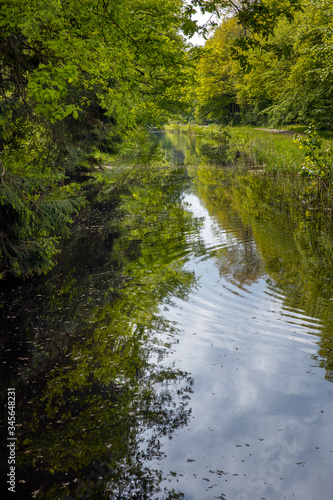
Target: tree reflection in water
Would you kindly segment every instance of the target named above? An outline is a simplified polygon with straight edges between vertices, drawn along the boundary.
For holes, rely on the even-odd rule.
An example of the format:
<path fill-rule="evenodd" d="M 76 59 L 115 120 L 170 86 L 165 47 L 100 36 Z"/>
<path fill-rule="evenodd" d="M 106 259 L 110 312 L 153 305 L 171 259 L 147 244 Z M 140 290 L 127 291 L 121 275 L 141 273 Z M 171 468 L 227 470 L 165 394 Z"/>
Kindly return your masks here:
<path fill-rule="evenodd" d="M 167 320 L 163 314 L 175 298 L 185 299 L 198 286 L 194 275 L 186 264 L 194 257 L 213 258 L 223 284 L 230 283 L 233 291 L 250 289 L 251 285 L 265 276 L 267 286 L 265 293 L 277 296 L 283 311 L 299 311 L 318 327 L 313 334 L 318 335 L 319 350 L 315 360 L 326 370 L 326 379 L 332 381 L 333 364 L 332 269 L 332 234 L 329 220 L 324 214 L 302 211 L 293 198 L 293 185 L 268 175 L 256 176 L 248 172 L 231 171 L 223 162 L 229 157 L 223 153 L 221 163 L 215 168 L 207 158 L 217 148 L 203 147 L 192 138 L 179 138 L 178 157 L 188 165 L 193 162 L 196 166 L 187 170 L 157 166 L 147 169 L 130 169 L 125 189 L 115 200 L 103 197 L 76 222 L 72 239 L 65 244 L 57 266 L 48 277 L 18 286 L 18 282 L 3 284 L 2 324 L 5 361 L 0 368 L 4 387 L 17 387 L 17 477 L 18 499 L 32 495 L 40 499 L 68 498 L 151 499 L 157 496 L 172 499 L 181 498 L 182 494 L 167 489 L 162 492 L 162 473 L 149 467 L 149 461 L 164 458 L 161 442 L 165 437 L 172 439 L 175 431 L 188 424 L 191 413 L 190 401 L 193 384 L 191 374 L 171 366 L 167 358 L 179 336 L 176 324 Z M 189 184 L 211 218 L 218 245 L 210 247 L 201 237 L 202 220 L 186 208 L 183 198 Z M 175 135 L 170 135 L 169 142 L 178 148 Z"/>
<path fill-rule="evenodd" d="M 323 210 L 306 210 L 298 198 L 295 198 L 295 191 L 300 189 L 301 178 L 287 179 L 266 174 L 257 176 L 245 169 L 239 171 L 211 166 L 207 169 L 204 162 L 195 168 L 189 168 L 189 173 L 193 181 L 193 188 L 215 222 L 214 227 L 215 232 L 223 232 L 226 243 L 215 252 L 216 264 L 219 269 L 220 276 L 241 289 L 248 287 L 262 276 L 267 275 L 272 293 L 283 297 L 285 310 L 296 311 L 301 310 L 310 318 L 320 322 L 319 356 L 315 359 L 326 371 L 325 378 L 333 382 L 333 312 L 331 301 L 333 296 L 332 265 L 333 260 L 332 229 L 331 220 Z"/>
<path fill-rule="evenodd" d="M 72 239 L 66 244 L 54 272 L 30 287 L 28 308 L 24 307 L 24 299 L 17 300 L 15 325 L 11 322 L 9 329 L 20 327 L 16 348 L 24 344 L 24 354 L 13 360 L 11 376 L 16 370 L 17 376 L 8 379 L 8 385 L 17 387 L 18 413 L 18 446 L 17 477 L 25 482 L 18 482 L 18 498 L 32 495 L 38 498 L 84 498 L 151 499 L 159 490 L 161 474 L 147 467 L 146 461 L 163 456 L 158 437 L 167 436 L 171 439 L 175 430 L 187 424 L 191 413 L 189 403 L 193 382 L 189 374 L 168 366 L 166 358 L 179 333 L 174 325 L 163 318 L 162 306 L 167 307 L 171 297 L 185 298 L 195 285 L 194 275 L 183 268 L 188 258 L 186 244 L 201 224 L 183 208 L 181 201 L 184 184 L 184 170 L 152 168 L 149 172 L 144 169 L 135 183 L 129 184 L 116 209 L 104 200 L 81 216 L 75 227 Z M 177 497 L 177 493 L 165 491 L 165 496 Z"/>

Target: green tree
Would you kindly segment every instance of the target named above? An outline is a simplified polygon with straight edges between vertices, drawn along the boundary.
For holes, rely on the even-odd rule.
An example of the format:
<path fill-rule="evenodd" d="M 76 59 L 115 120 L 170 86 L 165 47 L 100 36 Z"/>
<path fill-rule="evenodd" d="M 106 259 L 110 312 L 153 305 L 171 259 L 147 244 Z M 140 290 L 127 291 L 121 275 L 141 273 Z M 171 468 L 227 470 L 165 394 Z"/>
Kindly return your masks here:
<path fill-rule="evenodd" d="M 226 9 L 232 10 L 242 25 L 265 36 L 272 30 L 282 12 L 289 17 L 298 5 L 296 0 L 271 1 L 166 0 L 162 2 L 154 0 L 0 0 L 0 212 L 1 222 L 0 245 L 0 271 L 23 275 L 46 271 L 51 267 L 59 236 L 64 235 L 72 214 L 82 205 L 82 201 L 72 201 L 70 190 L 62 187 L 66 175 L 74 178 L 90 170 L 99 163 L 95 151 L 113 152 L 123 130 L 138 124 L 157 123 L 174 113 L 183 112 L 188 100 L 186 83 L 191 75 L 194 59 L 183 35 L 190 36 L 200 27 L 191 18 L 196 8 L 213 13 L 220 13 Z M 226 89 L 222 89 L 222 107 L 226 106 Z"/>
<path fill-rule="evenodd" d="M 234 76 L 235 66 L 237 64 L 232 57 L 231 50 L 235 40 L 240 34 L 240 28 L 235 17 L 230 19 L 225 19 L 222 23 L 215 31 L 213 36 L 206 42 L 204 52 L 201 57 L 197 67 L 197 82 L 196 91 L 198 103 L 197 112 L 197 118 L 202 121 L 209 121 L 228 122 L 237 115 L 238 109 L 236 101 L 236 96 Z"/>
<path fill-rule="evenodd" d="M 254 106 L 257 111 L 255 119 L 262 117 L 267 121 L 275 125 L 290 123 L 295 123 L 309 124 L 312 120 L 320 128 L 331 128 L 332 114 L 332 76 L 333 72 L 332 63 L 332 27 L 333 11 L 331 2 L 316 0 L 302 1 L 303 11 L 298 13 L 291 23 L 280 20 L 273 34 L 266 38 L 261 37 L 259 45 L 253 47 L 247 54 L 250 71 L 245 74 L 240 85 L 240 90 L 243 99 L 248 99 Z"/>
<path fill-rule="evenodd" d="M 318 127 L 331 129 L 333 113 L 332 103 L 333 65 L 332 60 L 333 38 L 333 8 L 332 3 L 326 0 L 312 0 L 304 3 L 304 12 L 298 18 L 298 23 L 295 27 L 296 33 L 293 49 L 296 54 L 295 61 L 288 76 L 284 92 L 277 103 L 276 111 L 284 114 L 288 113 L 296 120 L 304 123 L 315 122 Z"/>
<path fill-rule="evenodd" d="M 236 86 L 237 100 L 243 112 L 243 117 L 244 121 L 256 124 L 267 124 L 270 120 L 275 124 L 287 123 L 293 118 L 285 112 L 279 116 L 274 106 L 284 98 L 282 96 L 286 94 L 287 83 L 290 73 L 297 58 L 294 51 L 295 33 L 295 27 L 298 21 L 296 17 L 292 25 L 288 20 L 281 19 L 275 29 L 273 34 L 266 39 L 262 37 L 258 38 L 259 42 L 247 51 L 246 55 L 248 67 L 247 71 L 239 71 Z"/>
<path fill-rule="evenodd" d="M 211 111 L 210 119 L 220 120 L 223 114 L 221 110 L 226 107 L 226 103 L 234 102 L 240 107 L 244 120 L 251 123 L 280 125 L 290 123 L 309 124 L 312 120 L 319 127 L 328 129 L 332 128 L 332 77 L 333 11 L 331 3 L 327 0 L 303 0 L 299 2 L 277 2 L 273 0 L 250 2 L 235 2 L 234 17 L 237 22 L 239 31 L 232 42 L 218 44 L 217 40 L 230 21 L 223 21 L 206 44 L 207 49 L 214 47 L 213 57 L 209 58 L 205 52 L 199 66 L 199 74 L 206 74 L 206 87 L 199 75 L 199 111 L 204 109 L 203 104 Z M 220 95 L 216 92 L 217 82 L 226 87 Z M 238 68 L 232 58 L 236 59 L 239 64 Z M 226 81 L 230 87 L 227 91 Z M 225 98 L 221 102 L 221 94 Z"/>
<path fill-rule="evenodd" d="M 159 119 L 163 110 L 167 114 L 181 107 L 181 88 L 189 73 L 189 56 L 180 32 L 185 21 L 180 0 L 168 0 L 162 3 L 153 0 L 115 1 L 72 0 L 64 2 L 56 0 L 8 1 L 2 0 L 0 15 L 0 146 L 1 174 L 0 197 L 1 202 L 0 271 L 9 271 L 19 275 L 47 271 L 52 265 L 52 258 L 57 248 L 57 236 L 64 234 L 72 212 L 79 208 L 81 201 L 71 201 L 62 185 L 65 175 L 75 176 L 96 166 L 95 153 L 97 148 L 112 152 L 119 133 L 125 128 L 135 124 Z"/>

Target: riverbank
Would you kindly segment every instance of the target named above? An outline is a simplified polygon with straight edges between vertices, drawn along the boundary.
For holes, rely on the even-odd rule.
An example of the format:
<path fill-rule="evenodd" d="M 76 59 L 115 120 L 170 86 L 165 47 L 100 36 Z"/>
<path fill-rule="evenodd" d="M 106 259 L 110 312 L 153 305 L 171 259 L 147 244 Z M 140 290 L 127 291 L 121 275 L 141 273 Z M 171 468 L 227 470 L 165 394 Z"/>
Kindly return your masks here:
<path fill-rule="evenodd" d="M 271 173 L 275 175 L 282 174 L 299 174 L 304 162 L 304 150 L 294 140 L 296 136 L 304 136 L 308 127 L 302 126 L 287 126 L 280 129 L 261 128 L 249 126 L 229 126 L 223 127 L 215 124 L 207 125 L 199 125 L 192 123 L 183 124 L 172 122 L 164 126 L 166 131 L 171 131 L 210 138 L 220 141 L 229 141 L 229 147 L 233 148 L 235 152 L 241 152 L 245 154 L 250 158 L 254 168 L 263 168 L 267 173 Z M 327 150 L 333 143 L 332 133 L 328 131 L 317 131 L 321 141 L 323 150 Z"/>

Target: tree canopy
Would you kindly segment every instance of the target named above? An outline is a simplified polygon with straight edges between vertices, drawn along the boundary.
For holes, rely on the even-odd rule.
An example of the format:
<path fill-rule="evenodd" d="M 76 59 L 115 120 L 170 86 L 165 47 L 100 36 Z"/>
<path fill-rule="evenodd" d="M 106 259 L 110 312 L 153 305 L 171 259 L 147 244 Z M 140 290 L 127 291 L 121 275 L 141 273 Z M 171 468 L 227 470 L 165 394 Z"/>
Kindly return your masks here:
<path fill-rule="evenodd" d="M 189 82 L 193 77 L 193 67 L 198 56 L 187 41 L 197 30 L 207 34 L 207 27 L 200 27 L 193 16 L 197 9 L 217 15 L 225 14 L 237 16 L 239 34 L 238 57 L 245 51 L 243 45 L 253 37 L 266 39 L 276 26 L 281 14 L 290 19 L 299 6 L 298 0 L 220 0 L 96 0 L 0 0 L 0 222 L 0 275 L 9 272 L 20 275 L 47 271 L 52 265 L 58 238 L 66 233 L 72 214 L 82 206 L 83 200 L 79 198 L 73 181 L 98 165 L 100 152 L 113 153 L 124 129 L 139 125 L 156 124 L 185 109 L 189 99 Z M 199 86 L 200 105 L 206 106 L 205 98 L 212 101 L 218 91 L 222 108 L 228 101 L 224 94 L 231 66 L 229 41 L 225 46 L 222 38 L 220 44 L 219 64 L 213 63 L 214 71 L 222 70 L 224 87 L 212 85 L 213 95 L 208 97 L 202 87 L 205 83 L 204 75 Z M 230 93 L 233 107 L 238 98 L 234 91 Z M 202 75 L 210 63 L 200 63 Z M 329 38 L 330 34 L 326 32 L 321 35 Z"/>
<path fill-rule="evenodd" d="M 37 0 L 1 1 L 0 20 L 0 88 L 1 234 L 0 239 L 1 271 L 9 269 L 17 274 L 46 271 L 52 264 L 52 256 L 56 250 L 56 236 L 65 231 L 71 214 L 83 202 L 71 201 L 71 189 L 62 186 L 65 175 L 76 176 L 96 164 L 95 150 L 112 151 L 122 128 L 158 119 L 162 111 L 167 114 L 180 106 L 183 85 L 189 73 L 189 56 L 181 31 L 186 19 L 180 0 L 167 0 L 162 3 L 155 0 L 95 1 L 87 0 L 51 1 Z"/>
<path fill-rule="evenodd" d="M 303 0 L 297 4 L 291 1 L 283 16 L 282 12 L 284 3 L 271 0 L 261 2 L 250 2 L 252 6 L 237 17 L 225 17 L 205 46 L 205 52 L 197 67 L 198 77 L 198 88 L 197 93 L 198 103 L 197 116 L 203 120 L 223 121 L 228 120 L 240 120 L 246 123 L 278 125 L 292 123 L 308 124 L 312 121 L 322 128 L 332 129 L 332 88 L 333 78 L 332 55 L 332 30 L 333 8 L 329 0 Z M 267 14 L 262 24 L 260 11 L 266 12 L 266 6 L 273 15 L 271 19 Z M 221 106 L 217 105 L 218 98 L 225 108 L 229 106 L 229 115 L 221 112 Z M 216 106 L 213 111 L 207 108 L 209 100 Z M 247 32 L 242 29 L 242 19 L 247 21 Z M 240 31 L 235 35 L 235 25 Z M 221 86 L 222 81 L 228 83 Z"/>

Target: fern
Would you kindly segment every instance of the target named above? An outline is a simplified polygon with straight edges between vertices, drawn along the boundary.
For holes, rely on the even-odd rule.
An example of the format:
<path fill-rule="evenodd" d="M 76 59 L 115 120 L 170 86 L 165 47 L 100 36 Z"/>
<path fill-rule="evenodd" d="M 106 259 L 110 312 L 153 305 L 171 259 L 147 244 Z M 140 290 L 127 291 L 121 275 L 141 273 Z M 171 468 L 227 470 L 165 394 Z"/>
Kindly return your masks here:
<path fill-rule="evenodd" d="M 54 257 L 58 250 L 59 238 L 67 236 L 69 232 L 69 225 L 72 221 L 72 216 L 84 205 L 85 201 L 82 197 L 73 199 L 70 191 L 74 189 L 58 186 L 52 178 L 48 177 L 42 178 L 31 178 L 15 177 L 5 172 L 4 167 L 0 164 L 3 170 L 0 185 L 0 276 L 10 273 L 19 276 L 44 273 L 51 269 L 54 263 Z"/>

